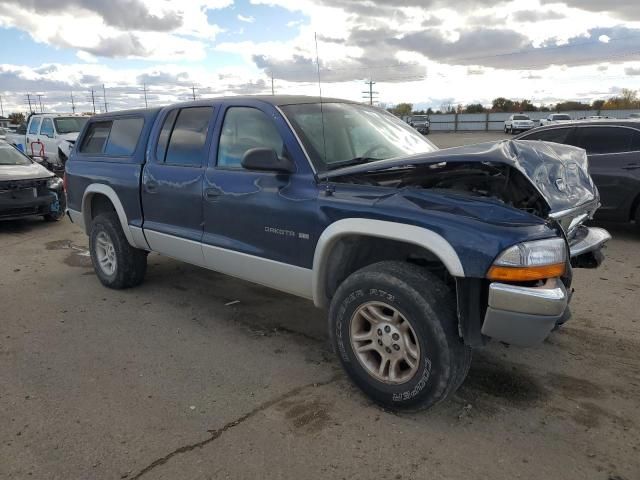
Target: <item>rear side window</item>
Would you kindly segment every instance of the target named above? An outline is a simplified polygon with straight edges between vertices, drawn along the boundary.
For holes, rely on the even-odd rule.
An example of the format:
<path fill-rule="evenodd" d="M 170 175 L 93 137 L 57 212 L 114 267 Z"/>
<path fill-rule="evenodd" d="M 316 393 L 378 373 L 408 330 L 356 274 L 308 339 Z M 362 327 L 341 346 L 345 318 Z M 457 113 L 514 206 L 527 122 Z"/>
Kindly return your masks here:
<path fill-rule="evenodd" d="M 571 128 L 556 128 L 552 129 L 538 131 L 535 131 L 521 138 L 527 140 L 538 140 L 557 143 L 563 144 L 567 142 L 568 137 L 571 130 Z"/>
<path fill-rule="evenodd" d="M 640 151 L 640 131 L 636 130 L 634 130 L 632 136 L 633 136 L 632 145 L 632 151 Z"/>
<path fill-rule="evenodd" d="M 33 135 L 37 135 L 39 130 L 41 121 L 41 117 L 36 117 L 32 119 L 30 124 L 29 127 L 28 133 Z"/>
<path fill-rule="evenodd" d="M 134 118 L 123 118 L 110 121 L 94 122 L 90 124 L 84 137 L 80 149 L 80 153 L 97 154 L 103 154 L 114 156 L 129 156 L 133 154 L 139 139 L 144 123 L 144 119 L 139 117 Z"/>
<path fill-rule="evenodd" d="M 126 118 L 114 120 L 105 150 L 106 155 L 123 156 L 130 156 L 134 152 L 144 124 L 144 119 L 139 118 Z"/>
<path fill-rule="evenodd" d="M 112 122 L 108 121 L 109 122 L 95 122 L 91 123 L 83 139 L 80 149 L 81 153 L 98 154 L 102 153 L 111 128 Z"/>
<path fill-rule="evenodd" d="M 188 107 L 180 110 L 174 125 L 170 136 L 165 158 L 165 163 L 174 165 L 193 166 L 201 166 L 206 156 L 205 146 L 208 133 L 209 125 L 213 112 L 213 107 Z"/>
<path fill-rule="evenodd" d="M 627 128 L 613 127 L 586 127 L 584 128 L 579 128 L 577 132 L 577 146 L 585 149 L 588 154 L 604 154 L 628 152 L 632 150 L 633 134 L 635 131 Z"/>

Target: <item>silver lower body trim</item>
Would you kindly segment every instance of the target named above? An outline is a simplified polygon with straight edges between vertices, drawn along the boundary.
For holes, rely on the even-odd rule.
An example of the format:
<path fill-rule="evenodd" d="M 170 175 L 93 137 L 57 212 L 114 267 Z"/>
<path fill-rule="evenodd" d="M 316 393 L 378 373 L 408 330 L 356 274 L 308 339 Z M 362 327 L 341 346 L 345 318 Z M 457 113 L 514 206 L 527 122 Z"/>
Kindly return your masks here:
<path fill-rule="evenodd" d="M 144 233 L 152 251 L 192 264 L 258 284 L 308 299 L 312 299 L 312 270 L 280 262 L 177 237 L 144 228 Z"/>
<path fill-rule="evenodd" d="M 204 244 L 202 245 L 205 261 L 205 266 L 210 269 L 265 286 L 308 299 L 313 299 L 312 280 L 312 270 L 243 253 Z"/>

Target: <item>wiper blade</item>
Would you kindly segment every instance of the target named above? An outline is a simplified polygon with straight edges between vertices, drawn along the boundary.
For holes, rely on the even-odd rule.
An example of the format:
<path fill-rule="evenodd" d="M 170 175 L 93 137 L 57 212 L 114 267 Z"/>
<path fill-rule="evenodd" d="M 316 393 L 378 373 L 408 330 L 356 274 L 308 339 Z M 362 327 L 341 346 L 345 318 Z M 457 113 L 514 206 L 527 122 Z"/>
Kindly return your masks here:
<path fill-rule="evenodd" d="M 370 157 L 356 157 L 349 160 L 338 162 L 333 163 L 327 166 L 327 170 L 333 170 L 346 167 L 358 165 L 368 163 L 379 160 L 381 159 Z"/>

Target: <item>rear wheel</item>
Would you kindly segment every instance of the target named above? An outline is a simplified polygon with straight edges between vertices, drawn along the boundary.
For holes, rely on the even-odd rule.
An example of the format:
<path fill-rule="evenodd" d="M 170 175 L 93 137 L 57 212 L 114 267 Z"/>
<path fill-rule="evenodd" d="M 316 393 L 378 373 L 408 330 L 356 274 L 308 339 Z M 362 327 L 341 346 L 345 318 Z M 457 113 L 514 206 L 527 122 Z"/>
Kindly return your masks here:
<path fill-rule="evenodd" d="M 422 268 L 402 262 L 381 262 L 355 272 L 343 282 L 333 298 L 329 314 L 331 339 L 344 368 L 355 384 L 376 402 L 390 409 L 421 409 L 430 407 L 448 397 L 460 386 L 467 374 L 471 359 L 471 351 L 458 336 L 455 303 L 452 293 L 441 280 Z"/>
<path fill-rule="evenodd" d="M 90 234 L 90 252 L 92 261 L 96 274 L 103 285 L 115 289 L 122 289 L 137 286 L 144 280 L 147 266 L 147 252 L 134 248 L 128 243 L 116 214 L 112 212 L 98 215 L 93 221 Z"/>
<path fill-rule="evenodd" d="M 505 134 L 510 132 L 509 131 L 509 130 L 507 126 L 505 124 L 504 128 L 504 132 Z"/>

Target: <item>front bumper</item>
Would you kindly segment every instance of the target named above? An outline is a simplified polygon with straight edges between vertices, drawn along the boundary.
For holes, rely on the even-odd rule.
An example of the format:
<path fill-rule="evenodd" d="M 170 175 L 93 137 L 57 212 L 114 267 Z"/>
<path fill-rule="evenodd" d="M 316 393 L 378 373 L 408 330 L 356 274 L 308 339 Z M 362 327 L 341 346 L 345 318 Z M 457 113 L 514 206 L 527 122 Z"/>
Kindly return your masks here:
<path fill-rule="evenodd" d="M 54 192 L 50 191 L 45 194 L 40 194 L 32 199 L 16 198 L 5 198 L 0 200 L 0 220 L 6 220 L 20 218 L 29 216 L 44 215 L 52 212 L 52 207 L 58 204 L 58 197 Z"/>
<path fill-rule="evenodd" d="M 497 340 L 518 346 L 535 346 L 544 340 L 563 317 L 567 311 L 570 295 L 561 280 L 557 278 L 547 279 L 545 284 L 539 287 L 527 287 L 496 282 L 490 284 L 488 306 L 482 328 L 482 334 Z"/>

